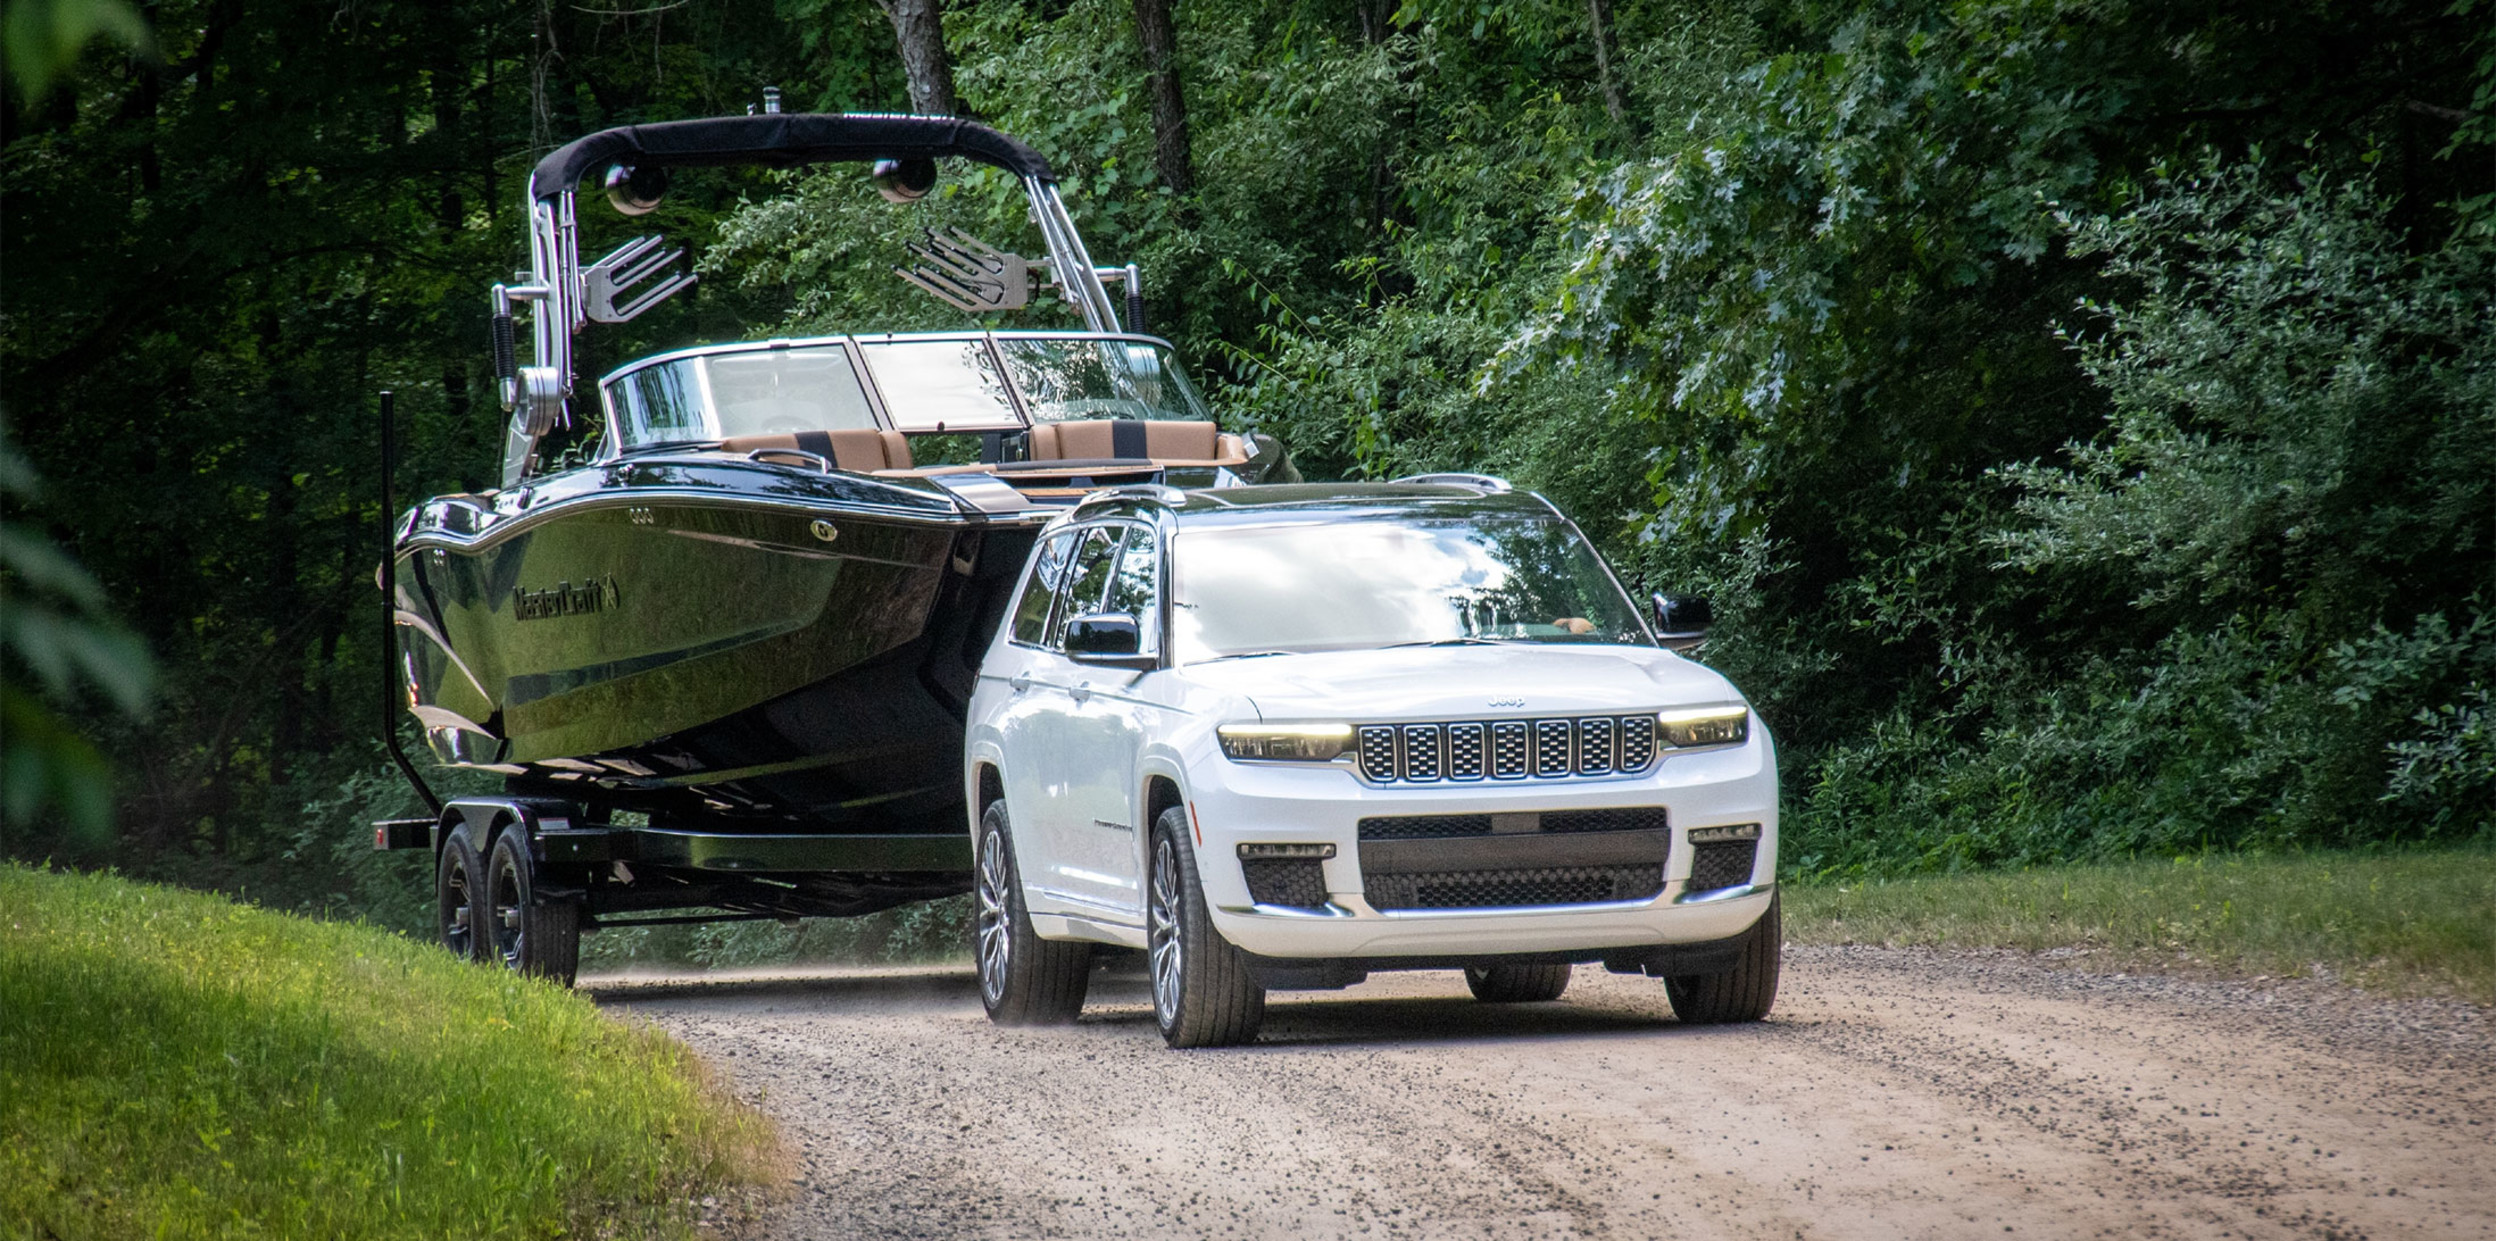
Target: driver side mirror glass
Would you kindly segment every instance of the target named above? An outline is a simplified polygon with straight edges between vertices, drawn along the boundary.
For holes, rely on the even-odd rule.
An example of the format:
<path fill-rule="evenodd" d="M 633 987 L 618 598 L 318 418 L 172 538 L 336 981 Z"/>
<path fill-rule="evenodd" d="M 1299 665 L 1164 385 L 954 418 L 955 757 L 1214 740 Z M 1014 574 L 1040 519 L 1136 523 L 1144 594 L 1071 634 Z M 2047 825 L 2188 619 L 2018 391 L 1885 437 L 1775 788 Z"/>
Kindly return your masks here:
<path fill-rule="evenodd" d="M 1712 610 L 1707 600 L 1700 596 L 1657 593 L 1652 596 L 1653 616 L 1658 638 L 1664 646 L 1679 651 L 1691 650 L 1704 640 L 1712 623 Z"/>
<path fill-rule="evenodd" d="M 1158 667 L 1158 657 L 1141 654 L 1141 630 L 1135 616 L 1121 613 L 1092 613 L 1068 621 L 1063 640 L 1064 651 L 1069 658 L 1079 662 L 1138 668 Z"/>

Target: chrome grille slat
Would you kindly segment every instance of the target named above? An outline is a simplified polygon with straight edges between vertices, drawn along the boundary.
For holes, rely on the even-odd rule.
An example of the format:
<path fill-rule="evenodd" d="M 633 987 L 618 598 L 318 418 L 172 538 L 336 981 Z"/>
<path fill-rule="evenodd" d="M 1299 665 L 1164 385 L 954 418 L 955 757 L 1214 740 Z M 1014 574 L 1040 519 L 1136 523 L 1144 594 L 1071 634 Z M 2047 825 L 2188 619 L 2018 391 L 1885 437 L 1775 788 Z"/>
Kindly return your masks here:
<path fill-rule="evenodd" d="M 1443 768 L 1441 748 L 1442 728 L 1435 724 L 1404 725 L 1401 729 L 1402 779 L 1411 782 L 1434 782 L 1441 778 Z"/>
<path fill-rule="evenodd" d="M 1447 778 L 1451 780 L 1478 780 L 1484 776 L 1484 744 L 1485 726 L 1477 722 L 1450 723 L 1446 729 L 1448 751 Z"/>
<path fill-rule="evenodd" d="M 1530 771 L 1529 725 L 1521 721 L 1506 721 L 1493 724 L 1491 729 L 1493 740 L 1493 776 L 1499 779 L 1523 779 Z"/>
<path fill-rule="evenodd" d="M 1563 719 L 1534 721 L 1533 774 L 1542 777 L 1556 777 L 1570 775 L 1573 767 L 1571 751 L 1571 721 Z"/>
<path fill-rule="evenodd" d="M 1371 783 L 1431 783 L 1453 781 L 1587 778 L 1641 773 L 1655 765 L 1659 749 L 1653 715 L 1633 715 L 1521 720 L 1463 721 L 1363 725 L 1356 729 L 1356 759 L 1359 773 Z"/>

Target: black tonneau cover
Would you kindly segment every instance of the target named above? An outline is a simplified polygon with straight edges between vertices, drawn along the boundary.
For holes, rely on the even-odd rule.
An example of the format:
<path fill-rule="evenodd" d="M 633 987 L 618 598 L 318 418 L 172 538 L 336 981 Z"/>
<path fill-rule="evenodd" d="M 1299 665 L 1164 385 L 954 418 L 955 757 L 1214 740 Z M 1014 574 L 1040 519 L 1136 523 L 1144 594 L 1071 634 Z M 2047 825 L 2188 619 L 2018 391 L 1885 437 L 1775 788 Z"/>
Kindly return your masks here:
<path fill-rule="evenodd" d="M 1025 177 L 1055 180 L 1045 158 L 1027 144 L 976 122 L 944 117 L 791 113 L 772 113 L 621 126 L 582 137 L 548 154 L 534 169 L 529 184 L 532 200 L 543 200 L 576 188 L 585 173 L 615 162 L 673 167 L 757 164 L 788 166 L 825 162 L 955 156 L 977 160 Z"/>

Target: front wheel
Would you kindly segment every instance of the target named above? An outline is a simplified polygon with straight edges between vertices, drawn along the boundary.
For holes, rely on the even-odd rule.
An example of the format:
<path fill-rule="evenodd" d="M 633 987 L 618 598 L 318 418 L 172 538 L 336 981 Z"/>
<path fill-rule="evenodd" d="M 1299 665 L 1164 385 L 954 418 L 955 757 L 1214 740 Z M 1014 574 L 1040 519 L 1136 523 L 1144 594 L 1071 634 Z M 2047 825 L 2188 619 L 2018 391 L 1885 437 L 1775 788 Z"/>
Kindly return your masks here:
<path fill-rule="evenodd" d="M 1064 1024 L 1076 1020 L 1088 990 L 1092 953 L 1089 943 L 1042 940 L 1032 928 L 1019 880 L 1005 802 L 992 802 L 981 816 L 976 862 L 976 954 L 982 1002 L 991 1021 L 1006 1025 Z"/>
<path fill-rule="evenodd" d="M 1478 1001 L 1493 1003 L 1518 1003 L 1551 1001 L 1559 999 L 1569 985 L 1572 969 L 1569 964 L 1500 965 L 1466 968 L 1465 974 L 1469 989 Z"/>
<path fill-rule="evenodd" d="M 1147 905 L 1147 934 L 1156 1023 L 1169 1047 L 1182 1048 L 1231 1045 L 1253 1041 L 1264 1017 L 1265 989 L 1254 981 L 1243 955 L 1213 928 L 1204 898 L 1195 857 L 1187 842 L 1188 826 L 1184 809 L 1172 807 L 1154 825 Z"/>
<path fill-rule="evenodd" d="M 1669 976 L 1664 980 L 1671 1005 L 1680 1021 L 1691 1024 L 1717 1024 L 1759 1021 L 1769 1013 L 1777 993 L 1781 964 L 1781 894 L 1773 895 L 1768 909 L 1747 934 L 1734 970 L 1716 974 Z"/>
<path fill-rule="evenodd" d="M 499 833 L 488 857 L 485 941 L 489 960 L 514 971 L 571 985 L 577 975 L 581 908 L 575 901 L 540 899 L 525 829 L 516 823 Z"/>

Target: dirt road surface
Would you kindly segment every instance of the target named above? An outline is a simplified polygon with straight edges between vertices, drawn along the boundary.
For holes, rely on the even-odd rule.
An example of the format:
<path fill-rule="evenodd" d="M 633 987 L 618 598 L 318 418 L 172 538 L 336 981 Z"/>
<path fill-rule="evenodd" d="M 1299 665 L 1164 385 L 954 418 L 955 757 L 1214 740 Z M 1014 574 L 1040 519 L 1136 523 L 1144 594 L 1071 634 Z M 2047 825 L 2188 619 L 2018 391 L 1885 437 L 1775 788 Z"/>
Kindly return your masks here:
<path fill-rule="evenodd" d="M 2370 1001 L 2327 983 L 2209 982 L 2089 973 L 2015 955 L 1848 948 L 1791 948 L 1775 1015 L 1756 1027 L 1679 1026 L 1659 984 L 1582 966 L 1561 1002 L 1512 1006 L 1477 1005 L 1454 973 L 1383 975 L 1348 992 L 1278 994 L 1256 1047 L 1173 1053 L 1155 1036 L 1140 972 L 1099 974 L 1083 1022 L 1069 1029 L 996 1029 L 984 1019 L 968 969 L 892 970 L 730 981 L 586 980 L 610 1010 L 650 1019 L 688 1041 L 785 1126 L 797 1156 L 795 1184 L 732 1233 L 761 1238 L 1974 1238 L 2496 1238 L 2496 1022 L 2466 1004 Z"/>

